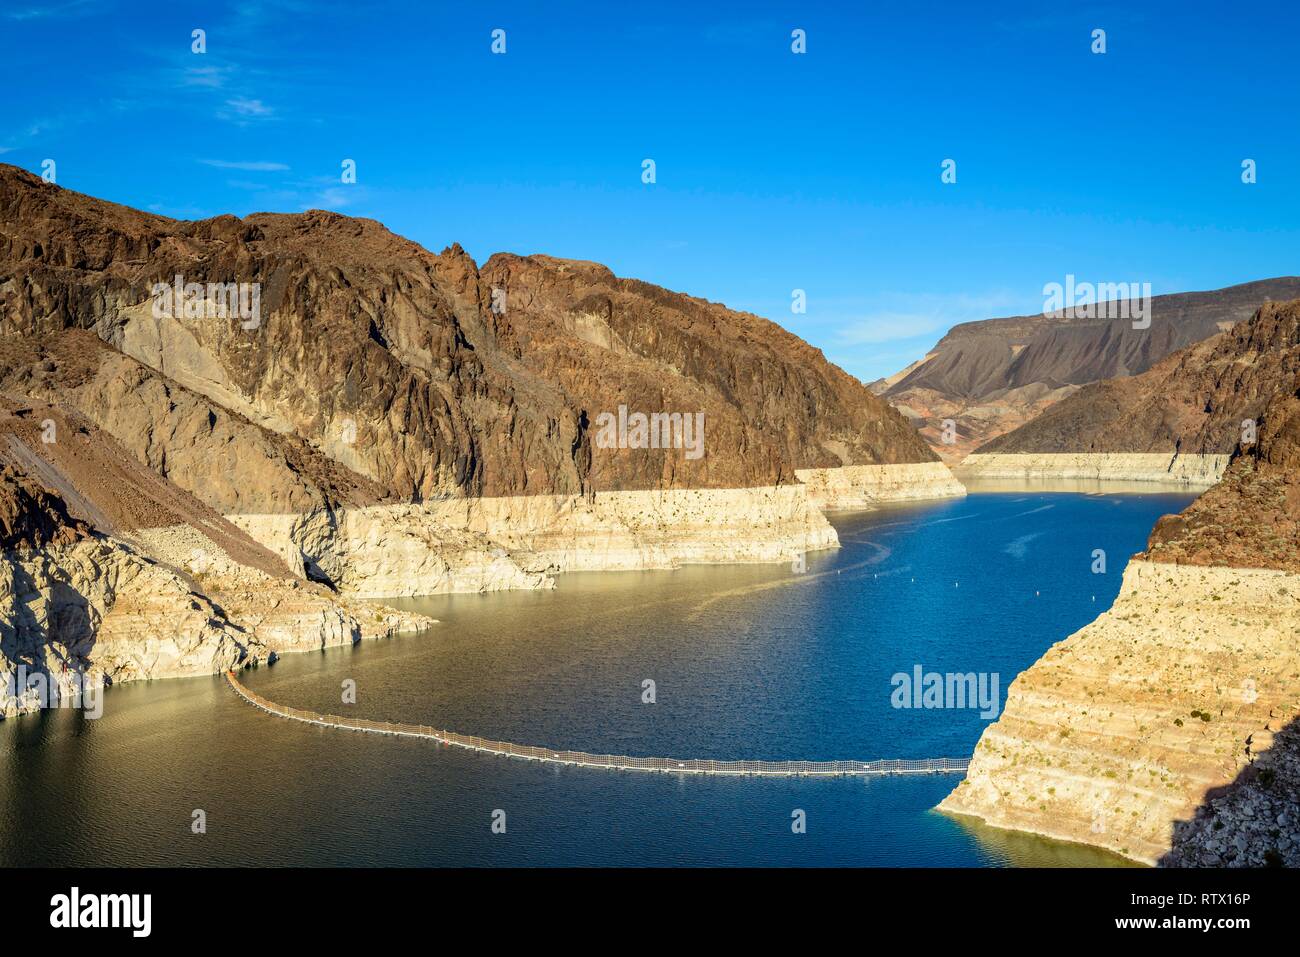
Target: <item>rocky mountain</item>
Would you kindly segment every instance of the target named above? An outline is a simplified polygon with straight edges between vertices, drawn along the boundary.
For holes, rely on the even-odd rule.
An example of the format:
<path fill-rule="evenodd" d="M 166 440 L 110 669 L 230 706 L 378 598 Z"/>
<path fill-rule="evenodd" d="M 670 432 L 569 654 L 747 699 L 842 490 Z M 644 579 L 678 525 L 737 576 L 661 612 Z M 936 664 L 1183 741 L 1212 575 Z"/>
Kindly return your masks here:
<path fill-rule="evenodd" d="M 1111 429 L 1133 429 L 1121 444 L 1185 442 L 1199 448 L 1224 449 L 1223 431 L 1236 436 L 1224 478 L 1180 514 L 1161 518 L 1144 553 L 1129 562 L 1116 604 L 1091 624 L 1056 645 L 1011 685 L 1003 715 L 982 735 L 966 779 L 940 807 L 1007 827 L 1103 846 L 1138 860 L 1169 865 L 1300 866 L 1295 810 L 1300 804 L 1300 431 L 1300 365 L 1297 361 L 1300 302 L 1264 305 L 1253 319 L 1210 341 L 1184 350 L 1117 391 L 1094 387 L 1092 395 L 1122 396 L 1127 404 L 1110 417 Z M 1091 409 L 1106 407 L 1082 392 L 1067 402 Z M 1084 421 L 1081 432 L 1102 441 L 1107 427 Z M 1256 428 L 1243 434 L 1235 423 L 1240 416 L 1253 416 Z"/>
<path fill-rule="evenodd" d="M 1194 454 L 1225 454 L 1231 452 L 1241 437 L 1243 420 L 1257 420 L 1281 383 L 1300 373 L 1300 320 L 1293 304 L 1269 303 L 1231 329 L 1168 356 L 1140 375 L 1111 379 L 1085 386 L 1029 423 L 978 448 L 980 454 L 1152 452 Z"/>
<path fill-rule="evenodd" d="M 671 487 L 754 487 L 794 481 L 793 469 L 935 460 L 904 419 L 811 347 L 767 320 L 632 280 L 619 279 L 602 266 L 542 257 L 496 256 L 481 271 L 457 245 L 435 255 L 371 222 L 318 211 L 178 223 L 59 189 L 13 167 L 0 167 L 0 335 L 31 339 L 79 327 L 193 391 L 279 434 L 293 434 L 407 502 L 459 495 L 558 494 Z M 624 404 L 631 412 L 704 413 L 708 454 L 691 459 L 651 449 L 599 449 L 594 440 L 595 418 Z M 258 325 L 154 316 L 152 289 L 178 275 L 186 282 L 251 284 L 261 288 Z"/>
<path fill-rule="evenodd" d="M 1266 301 L 1285 301 L 1300 296 L 1300 277 L 1281 277 L 1210 291 L 1152 297 L 1149 328 L 1135 328 L 1131 320 L 1038 315 L 986 320 L 958 325 L 949 331 L 928 355 L 908 369 L 870 386 L 919 423 L 923 435 L 946 461 L 957 462 L 976 449 L 1035 419 L 1081 388 L 1101 380 L 1119 381 L 1145 372 L 1172 353 L 1224 331 L 1253 314 Z M 941 440 L 943 419 L 956 421 L 956 442 L 948 446 Z"/>
<path fill-rule="evenodd" d="M 60 682 L 75 674 L 101 682 L 194 673 L 423 624 L 363 600 L 370 597 L 551 586 L 554 572 L 575 569 L 671 567 L 684 562 L 774 562 L 838 543 L 821 509 L 964 492 L 904 417 L 808 345 L 765 319 L 616 275 L 594 263 L 501 254 L 479 267 L 455 244 L 436 255 L 372 222 L 319 211 L 178 222 L 64 190 L 14 167 L 0 165 L 0 576 L 9 575 L 0 640 L 0 673 L 25 665 Z M 25 698 L 0 703 L 0 713 L 29 709 Z M 157 633 L 171 619 L 177 634 Z"/>

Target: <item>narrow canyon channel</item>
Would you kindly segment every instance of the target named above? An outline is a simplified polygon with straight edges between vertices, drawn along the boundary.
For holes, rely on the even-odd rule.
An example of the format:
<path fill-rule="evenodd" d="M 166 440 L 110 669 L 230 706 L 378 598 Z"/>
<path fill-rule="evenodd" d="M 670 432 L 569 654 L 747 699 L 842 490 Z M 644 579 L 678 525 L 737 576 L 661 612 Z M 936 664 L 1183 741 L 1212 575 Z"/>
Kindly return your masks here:
<path fill-rule="evenodd" d="M 843 547 L 807 555 L 805 566 L 691 566 L 672 571 L 567 574 L 554 590 L 393 600 L 441 622 L 425 633 L 283 658 L 273 666 L 240 674 L 249 689 L 281 705 L 371 719 L 398 721 L 557 749 L 688 758 L 785 760 L 969 757 L 990 717 L 978 707 L 900 707 L 894 675 L 972 673 L 1003 702 L 1010 682 L 1054 643 L 1091 621 L 1114 601 L 1128 557 L 1141 549 L 1158 516 L 1183 509 L 1194 494 L 1146 486 L 1031 485 L 973 485 L 969 497 L 831 516 Z M 961 823 L 931 810 L 958 782 L 955 776 L 852 778 L 760 778 L 634 773 L 551 766 L 451 749 L 431 742 L 330 730 L 279 719 L 249 706 L 217 677 L 126 684 L 108 691 L 99 720 L 74 711 L 51 711 L 0 723 L 0 865 L 674 865 L 762 865 L 1117 866 L 1125 862 L 1103 852 Z M 194 810 L 204 811 L 207 833 L 191 832 Z M 348 682 L 355 682 L 356 704 L 342 702 Z M 798 810 L 807 824 L 803 834 L 790 827 Z"/>

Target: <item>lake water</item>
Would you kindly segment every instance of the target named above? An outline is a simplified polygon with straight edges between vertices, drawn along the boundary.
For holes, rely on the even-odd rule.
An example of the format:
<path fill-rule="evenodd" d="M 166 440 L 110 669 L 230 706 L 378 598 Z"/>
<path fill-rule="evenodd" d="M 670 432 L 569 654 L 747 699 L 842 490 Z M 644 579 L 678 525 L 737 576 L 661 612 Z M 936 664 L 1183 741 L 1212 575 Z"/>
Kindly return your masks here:
<path fill-rule="evenodd" d="M 787 566 L 709 566 L 670 572 L 565 574 L 554 591 L 394 601 L 441 620 L 429 633 L 281 659 L 275 666 L 245 673 L 247 686 L 277 702 L 320 711 L 415 723 L 550 748 L 689 758 L 854 759 L 969 756 L 988 719 L 975 710 L 894 708 L 892 675 L 914 670 L 998 675 L 1000 699 L 1017 673 L 1112 604 L 1128 556 L 1141 549 L 1158 515 L 1183 509 L 1191 494 L 1079 491 L 977 491 L 966 498 L 833 517 L 843 547 L 809 555 L 802 574 Z M 1096 851 L 956 822 L 930 810 L 957 783 L 957 776 L 816 779 L 679 776 L 550 766 L 450 749 L 428 742 L 322 729 L 274 718 L 243 704 L 218 677 L 123 685 L 108 692 L 99 721 L 65 710 L 0 723 L 0 864 L 7 865 L 633 865 L 1114 865 L 1119 860 Z M 344 680 L 356 681 L 356 705 L 341 703 Z M 205 812 L 207 832 L 191 833 L 194 810 Z M 1094 574 L 1094 549 L 1105 550 L 1107 573 Z M 791 831 L 794 811 L 804 811 L 806 833 Z M 493 812 L 504 811 L 505 833 L 492 833 Z M 642 703 L 645 680 L 654 681 L 655 704 Z"/>

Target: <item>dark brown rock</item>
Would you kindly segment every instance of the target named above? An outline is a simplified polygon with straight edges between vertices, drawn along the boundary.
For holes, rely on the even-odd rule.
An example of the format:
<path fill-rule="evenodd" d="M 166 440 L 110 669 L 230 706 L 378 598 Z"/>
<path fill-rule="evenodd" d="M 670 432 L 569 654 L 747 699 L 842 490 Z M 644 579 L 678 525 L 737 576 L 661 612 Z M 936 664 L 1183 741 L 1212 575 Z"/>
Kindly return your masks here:
<path fill-rule="evenodd" d="M 370 221 L 319 211 L 178 222 L 62 190 L 14 167 L 0 166 L 0 336 L 45 343 L 73 328 L 87 330 L 226 415 L 292 439 L 267 455 L 289 464 L 294 440 L 304 463 L 314 455 L 361 473 L 378 495 L 414 501 L 447 496 L 586 492 L 611 489 L 758 486 L 793 481 L 796 467 L 932 461 L 934 456 L 902 417 L 814 349 L 768 321 L 632 280 L 619 279 L 601 266 L 539 257 L 497 256 L 481 271 L 457 245 L 436 255 Z M 260 283 L 262 315 L 259 327 L 243 330 L 237 318 L 190 320 L 181 332 L 149 330 L 148 306 L 153 285 L 179 275 L 187 281 Z M 679 453 L 593 450 L 591 428 L 597 416 L 624 403 L 633 411 L 705 412 L 706 456 L 691 462 Z M 314 464 L 311 488 L 280 494 L 329 497 L 328 480 Z M 492 285 L 507 289 L 506 311 L 491 308 Z M 356 440 L 343 449 L 338 436 L 350 424 Z M 165 470 L 164 455 L 137 450 Z"/>

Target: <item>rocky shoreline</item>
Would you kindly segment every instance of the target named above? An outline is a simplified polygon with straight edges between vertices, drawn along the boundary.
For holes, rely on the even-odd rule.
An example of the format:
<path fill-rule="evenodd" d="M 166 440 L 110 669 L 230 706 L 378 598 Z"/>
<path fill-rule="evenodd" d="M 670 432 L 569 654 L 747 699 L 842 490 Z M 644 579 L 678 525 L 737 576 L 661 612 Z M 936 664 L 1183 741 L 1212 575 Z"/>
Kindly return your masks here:
<path fill-rule="evenodd" d="M 437 622 L 424 616 L 333 595 L 320 586 L 290 578 L 278 578 L 236 562 L 209 541 L 188 570 L 151 557 L 141 545 L 151 537 L 148 531 L 136 542 L 98 535 L 41 549 L 6 550 L 0 557 L 0 631 L 7 661 L 0 669 L 0 719 L 55 706 L 79 694 L 121 682 L 197 676 L 268 662 L 276 655 L 316 650 L 430 628 Z"/>

